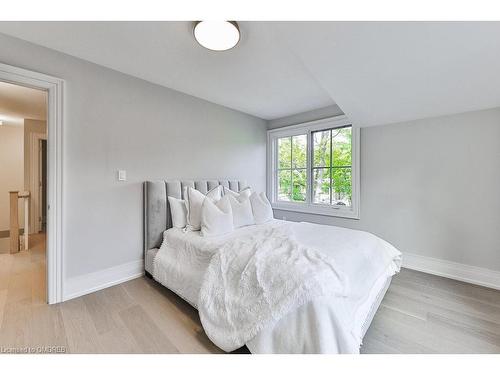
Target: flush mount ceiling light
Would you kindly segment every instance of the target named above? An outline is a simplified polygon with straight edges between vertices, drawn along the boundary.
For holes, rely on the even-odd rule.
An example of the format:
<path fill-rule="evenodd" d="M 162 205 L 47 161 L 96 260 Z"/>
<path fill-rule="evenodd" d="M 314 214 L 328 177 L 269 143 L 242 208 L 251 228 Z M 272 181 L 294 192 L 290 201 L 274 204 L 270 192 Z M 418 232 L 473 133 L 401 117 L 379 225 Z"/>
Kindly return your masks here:
<path fill-rule="evenodd" d="M 236 46 L 240 39 L 240 33 L 238 25 L 235 21 L 197 21 L 194 26 L 194 34 L 195 38 L 200 45 L 210 50 L 217 51 L 223 51 L 228 50 Z"/>

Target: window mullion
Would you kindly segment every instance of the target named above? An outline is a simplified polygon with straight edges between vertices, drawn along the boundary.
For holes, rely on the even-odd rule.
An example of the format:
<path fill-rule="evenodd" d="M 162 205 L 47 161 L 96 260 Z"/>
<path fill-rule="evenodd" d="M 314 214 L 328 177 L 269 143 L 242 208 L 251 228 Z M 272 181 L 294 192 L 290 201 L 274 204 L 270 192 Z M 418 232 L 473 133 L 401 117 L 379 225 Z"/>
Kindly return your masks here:
<path fill-rule="evenodd" d="M 273 199 L 274 201 L 278 201 L 279 179 L 279 151 L 278 146 L 279 138 L 276 138 L 274 144 L 274 157 L 273 166 L 275 169 L 275 175 L 273 191 L 274 196 Z"/>
<path fill-rule="evenodd" d="M 307 134 L 307 140 L 306 163 L 306 204 L 311 204 L 312 200 L 312 160 L 313 146 L 312 135 L 312 131 L 308 129 Z"/>
<path fill-rule="evenodd" d="M 291 136 L 290 139 L 290 180 L 291 184 L 290 185 L 289 199 L 292 203 L 293 199 L 293 166 L 294 168 L 293 161 L 293 136 Z"/>
<path fill-rule="evenodd" d="M 333 169 L 332 170 L 333 163 L 333 135 L 332 137 L 333 132 L 334 131 L 330 130 L 330 166 L 329 171 L 330 183 L 330 205 L 332 205 L 333 199 L 332 201 L 333 189 L 332 179 Z"/>

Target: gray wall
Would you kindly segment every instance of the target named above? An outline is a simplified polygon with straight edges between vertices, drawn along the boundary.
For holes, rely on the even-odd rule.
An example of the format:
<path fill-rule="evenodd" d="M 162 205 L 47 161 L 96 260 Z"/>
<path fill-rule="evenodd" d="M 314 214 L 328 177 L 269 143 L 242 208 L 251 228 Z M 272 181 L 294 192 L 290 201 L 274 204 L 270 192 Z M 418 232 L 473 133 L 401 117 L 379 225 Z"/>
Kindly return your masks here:
<path fill-rule="evenodd" d="M 266 125 L 263 120 L 235 111 L 89 63 L 60 53 L 0 34 L 0 62 L 52 75 L 66 80 L 64 144 L 64 234 L 63 238 L 65 273 L 68 278 L 104 269 L 140 259 L 142 255 L 142 183 L 145 179 L 228 177 L 245 179 L 257 190 L 265 190 L 265 167 Z M 128 182 L 117 182 L 116 169 L 127 169 Z"/>
<path fill-rule="evenodd" d="M 397 124 L 365 128 L 361 129 L 361 220 L 355 220 L 289 212 L 276 210 L 274 217 L 297 221 L 301 220 L 365 230 L 376 234 L 392 243 L 402 251 L 500 271 L 500 108 Z M 314 113 L 306 120 L 316 119 Z"/>

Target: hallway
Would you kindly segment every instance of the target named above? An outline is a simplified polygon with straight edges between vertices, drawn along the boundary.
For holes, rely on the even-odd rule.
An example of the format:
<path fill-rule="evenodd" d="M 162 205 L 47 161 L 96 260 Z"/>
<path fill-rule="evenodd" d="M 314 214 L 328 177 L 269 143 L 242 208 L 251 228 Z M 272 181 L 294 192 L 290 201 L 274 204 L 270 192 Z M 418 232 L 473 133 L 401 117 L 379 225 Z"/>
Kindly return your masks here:
<path fill-rule="evenodd" d="M 13 254 L 0 254 L 0 346 L 9 347 L 13 346 L 22 347 L 27 342 L 43 345 L 54 342 L 54 338 L 47 336 L 44 331 L 47 324 L 38 324 L 31 318 L 35 316 L 37 320 L 44 320 L 51 315 L 46 313 L 53 308 L 46 304 L 46 237 L 45 233 L 30 235 L 31 249 Z"/>

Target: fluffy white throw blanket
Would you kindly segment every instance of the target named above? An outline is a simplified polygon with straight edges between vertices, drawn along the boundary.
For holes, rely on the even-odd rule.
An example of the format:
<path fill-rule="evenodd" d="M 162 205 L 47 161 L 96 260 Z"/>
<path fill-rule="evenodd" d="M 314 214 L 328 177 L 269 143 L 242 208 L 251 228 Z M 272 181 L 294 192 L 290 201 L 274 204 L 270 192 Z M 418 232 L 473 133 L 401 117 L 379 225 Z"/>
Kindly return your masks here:
<path fill-rule="evenodd" d="M 338 269 L 333 259 L 314 249 L 303 246 L 293 239 L 287 226 L 266 227 L 256 233 L 231 240 L 222 245 L 218 252 L 213 256 L 204 277 L 199 297 L 198 305 L 201 321 L 206 333 L 215 344 L 225 351 L 232 351 L 242 346 L 257 335 L 261 329 L 279 320 L 288 313 L 318 297 L 327 296 L 344 296 L 347 292 L 347 279 Z"/>

